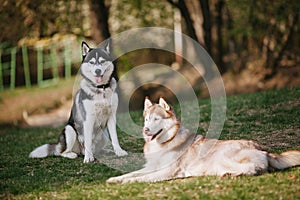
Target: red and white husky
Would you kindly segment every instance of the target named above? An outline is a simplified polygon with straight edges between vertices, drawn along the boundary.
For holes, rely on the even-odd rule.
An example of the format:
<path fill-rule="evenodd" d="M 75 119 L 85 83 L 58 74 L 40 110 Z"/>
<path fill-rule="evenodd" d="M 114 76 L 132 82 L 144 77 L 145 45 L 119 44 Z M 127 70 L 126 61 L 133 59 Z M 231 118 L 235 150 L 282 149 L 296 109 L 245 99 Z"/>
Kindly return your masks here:
<path fill-rule="evenodd" d="M 273 154 L 263 150 L 261 146 L 252 141 L 242 140 L 223 140 L 207 139 L 191 132 L 187 129 L 182 127 L 171 106 L 167 104 L 163 98 L 160 98 L 159 104 L 153 104 L 150 100 L 146 98 L 144 104 L 144 123 L 143 134 L 146 142 L 144 148 L 144 154 L 146 159 L 146 163 L 143 169 L 120 176 L 111 178 L 106 181 L 110 183 L 115 182 L 153 182 L 195 176 L 217 175 L 218 176 L 230 175 L 234 176 L 245 175 L 254 175 L 263 173 L 269 170 L 278 170 L 300 165 L 300 151 L 289 151 L 279 154 Z"/>

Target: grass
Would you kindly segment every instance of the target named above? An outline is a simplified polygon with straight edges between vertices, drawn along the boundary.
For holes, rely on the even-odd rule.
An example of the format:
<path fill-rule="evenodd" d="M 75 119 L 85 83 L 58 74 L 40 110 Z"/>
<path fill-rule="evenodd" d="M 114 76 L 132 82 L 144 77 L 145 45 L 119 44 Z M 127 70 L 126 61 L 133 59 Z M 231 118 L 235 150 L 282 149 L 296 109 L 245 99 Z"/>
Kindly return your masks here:
<path fill-rule="evenodd" d="M 106 184 L 105 182 L 109 177 L 121 174 L 121 172 L 100 163 L 83 164 L 83 156 L 73 160 L 53 156 L 42 159 L 28 159 L 28 153 L 40 144 L 56 142 L 58 134 L 62 128 L 26 128 L 2 126 L 0 130 L 0 143 L 1 147 L 0 158 L 0 199 L 7 199 L 300 199 L 300 167 L 251 177 L 226 177 L 222 178 L 213 176 L 182 179 L 156 183 L 135 183 L 122 185 L 118 184 Z M 290 149 L 300 149 L 300 88 L 284 89 L 227 97 L 227 118 L 220 139 L 250 139 L 266 146 L 273 152 L 279 152 Z M 119 130 L 120 145 L 130 152 L 141 152 L 143 144 L 142 139 L 134 138 Z M 209 124 L 210 114 L 210 100 L 201 100 L 199 104 L 201 109 L 200 114 L 199 131 L 205 133 Z M 142 121 L 141 111 L 130 113 L 136 121 Z"/>

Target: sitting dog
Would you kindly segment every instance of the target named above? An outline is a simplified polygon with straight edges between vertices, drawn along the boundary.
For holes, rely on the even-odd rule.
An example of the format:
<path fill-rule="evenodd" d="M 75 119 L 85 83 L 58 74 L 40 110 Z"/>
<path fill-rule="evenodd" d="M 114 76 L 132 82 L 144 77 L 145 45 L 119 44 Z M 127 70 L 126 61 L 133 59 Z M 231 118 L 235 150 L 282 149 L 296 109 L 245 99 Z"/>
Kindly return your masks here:
<path fill-rule="evenodd" d="M 45 157 L 49 155 L 59 155 L 65 157 L 74 159 L 80 154 L 84 154 L 84 163 L 94 162 L 94 154 L 104 149 L 108 141 L 107 129 L 108 129 L 114 151 L 117 156 L 123 156 L 128 154 L 120 147 L 117 136 L 116 127 L 116 115 L 118 103 L 118 97 L 116 91 L 117 83 L 113 75 L 115 68 L 113 64 L 109 49 L 109 43 L 108 41 L 104 48 L 91 48 L 84 42 L 82 42 L 82 54 L 83 60 L 80 68 L 80 72 L 83 78 L 80 83 L 80 88 L 74 97 L 73 104 L 69 120 L 59 137 L 57 144 L 46 144 L 37 148 L 30 153 L 29 157 L 34 158 L 38 158 Z"/>
<path fill-rule="evenodd" d="M 216 176 L 232 175 L 232 176 L 261 174 L 270 170 L 278 170 L 300 165 L 300 151 L 288 151 L 280 154 L 280 155 L 269 153 L 261 148 L 261 146 L 252 141 L 242 140 L 224 140 L 206 139 L 200 135 L 194 134 L 182 126 L 177 118 L 173 109 L 163 98 L 160 98 L 159 104 L 153 104 L 150 100 L 146 98 L 144 104 L 144 124 L 143 133 L 145 141 L 144 150 L 144 155 L 146 159 L 146 163 L 143 169 L 120 176 L 111 178 L 106 181 L 110 183 L 115 182 L 127 183 L 128 182 L 153 182 L 195 176 L 218 175 Z"/>

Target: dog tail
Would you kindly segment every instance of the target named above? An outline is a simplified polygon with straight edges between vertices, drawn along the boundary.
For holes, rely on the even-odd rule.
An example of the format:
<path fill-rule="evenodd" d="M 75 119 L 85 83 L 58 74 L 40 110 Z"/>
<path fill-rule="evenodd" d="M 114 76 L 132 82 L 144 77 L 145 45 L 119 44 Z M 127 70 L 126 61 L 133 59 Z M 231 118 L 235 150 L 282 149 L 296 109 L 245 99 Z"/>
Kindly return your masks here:
<path fill-rule="evenodd" d="M 47 156 L 56 154 L 57 150 L 57 148 L 58 144 L 45 144 L 43 145 L 38 147 L 32 151 L 29 155 L 30 158 L 42 158 L 47 157 Z"/>
<path fill-rule="evenodd" d="M 280 154 L 275 154 L 269 153 L 268 156 L 269 167 L 272 169 L 284 169 L 300 165 L 300 151 L 288 151 Z"/>
<path fill-rule="evenodd" d="M 66 129 L 68 130 L 72 130 L 74 129 L 72 127 L 67 125 L 63 130 L 59 136 L 57 144 L 45 144 L 34 149 L 29 155 L 30 158 L 42 158 L 46 157 L 50 155 L 61 155 L 61 154 L 66 148 L 67 143 L 66 142 Z M 74 133 L 75 135 L 75 133 L 73 130 Z"/>

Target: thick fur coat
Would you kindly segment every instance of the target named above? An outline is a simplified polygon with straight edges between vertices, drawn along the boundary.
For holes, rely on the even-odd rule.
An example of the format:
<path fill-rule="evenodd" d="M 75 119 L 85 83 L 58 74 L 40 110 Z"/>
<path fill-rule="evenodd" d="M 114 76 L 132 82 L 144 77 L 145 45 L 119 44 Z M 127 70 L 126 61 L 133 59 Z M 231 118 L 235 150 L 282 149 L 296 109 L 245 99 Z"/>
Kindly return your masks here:
<path fill-rule="evenodd" d="M 152 182 L 168 180 L 178 178 L 213 175 L 222 176 L 229 175 L 233 176 L 246 175 L 255 175 L 264 173 L 270 170 L 280 170 L 300 165 L 300 151 L 289 151 L 278 154 L 269 153 L 256 143 L 252 141 L 244 140 L 223 140 L 207 139 L 197 134 L 192 133 L 186 128 L 182 127 L 171 106 L 167 104 L 163 98 L 159 99 L 159 104 L 154 104 L 146 97 L 144 105 L 144 123 L 143 134 L 145 139 L 144 152 L 146 163 L 143 169 L 120 176 L 111 178 L 106 181 L 110 183 L 117 182 L 125 183 L 130 182 Z"/>

